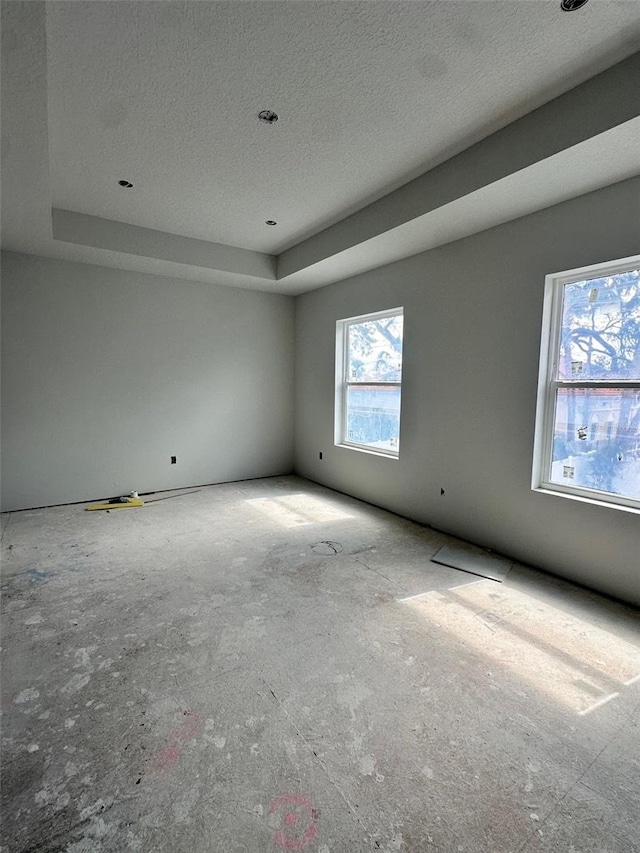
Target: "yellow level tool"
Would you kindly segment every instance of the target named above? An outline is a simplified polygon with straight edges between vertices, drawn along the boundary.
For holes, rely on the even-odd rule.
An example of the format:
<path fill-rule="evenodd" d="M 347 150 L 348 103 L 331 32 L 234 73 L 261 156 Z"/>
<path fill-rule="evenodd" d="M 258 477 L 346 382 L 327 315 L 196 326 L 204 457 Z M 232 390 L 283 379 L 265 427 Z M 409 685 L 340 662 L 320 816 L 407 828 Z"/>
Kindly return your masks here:
<path fill-rule="evenodd" d="M 89 505 L 85 509 L 88 511 L 103 510 L 107 510 L 123 508 L 139 507 L 144 506 L 144 501 L 139 498 L 127 498 L 126 501 L 119 501 L 111 503 L 101 503 Z"/>

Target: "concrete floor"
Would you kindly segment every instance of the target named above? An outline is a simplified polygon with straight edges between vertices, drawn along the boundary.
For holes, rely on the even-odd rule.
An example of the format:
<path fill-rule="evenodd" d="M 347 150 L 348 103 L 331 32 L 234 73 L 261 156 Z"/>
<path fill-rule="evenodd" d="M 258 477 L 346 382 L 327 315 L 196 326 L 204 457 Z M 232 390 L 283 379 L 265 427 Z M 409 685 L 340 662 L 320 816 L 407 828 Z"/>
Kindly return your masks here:
<path fill-rule="evenodd" d="M 176 853 L 232 853 L 307 849 L 319 853 L 378 851 L 477 853 L 629 853 L 640 849 L 640 613 L 514 564 L 503 585 L 429 562 L 435 550 L 452 539 L 293 476 L 211 487 L 139 508 L 87 514 L 79 504 L 3 516 L 3 853 L 162 851 Z"/>

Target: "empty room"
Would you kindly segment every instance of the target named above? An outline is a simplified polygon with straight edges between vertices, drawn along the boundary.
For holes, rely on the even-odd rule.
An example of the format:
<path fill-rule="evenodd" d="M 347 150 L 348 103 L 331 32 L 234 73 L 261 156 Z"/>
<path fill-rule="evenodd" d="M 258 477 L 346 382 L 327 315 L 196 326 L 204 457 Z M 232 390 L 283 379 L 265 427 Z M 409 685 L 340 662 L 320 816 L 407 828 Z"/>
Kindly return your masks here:
<path fill-rule="evenodd" d="M 376 853 L 640 853 L 640 2 L 627 0 L 2 0 L 1 717 L 1 853 Z"/>

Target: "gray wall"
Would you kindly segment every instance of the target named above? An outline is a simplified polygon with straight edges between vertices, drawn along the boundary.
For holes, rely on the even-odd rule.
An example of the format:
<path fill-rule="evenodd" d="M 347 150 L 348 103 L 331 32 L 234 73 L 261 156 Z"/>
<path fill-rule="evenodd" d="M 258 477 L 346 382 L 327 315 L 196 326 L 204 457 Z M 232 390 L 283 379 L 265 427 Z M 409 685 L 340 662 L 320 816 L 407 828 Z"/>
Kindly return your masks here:
<path fill-rule="evenodd" d="M 640 603 L 640 515 L 532 492 L 530 488 L 544 276 L 548 273 L 632 255 L 640 250 L 640 178 L 635 178 L 434 250 L 297 297 L 296 368 L 296 471 L 311 479 L 629 601 Z M 338 319 L 404 305 L 405 313 L 404 367 L 400 459 L 393 460 L 333 446 L 335 324 Z"/>
<path fill-rule="evenodd" d="M 100 498 L 136 489 L 142 492 L 288 473 L 292 470 L 294 305 L 293 298 L 11 253 L 2 253 L 2 509 L 7 510 Z M 170 465 L 170 455 L 177 455 L 177 465 Z"/>

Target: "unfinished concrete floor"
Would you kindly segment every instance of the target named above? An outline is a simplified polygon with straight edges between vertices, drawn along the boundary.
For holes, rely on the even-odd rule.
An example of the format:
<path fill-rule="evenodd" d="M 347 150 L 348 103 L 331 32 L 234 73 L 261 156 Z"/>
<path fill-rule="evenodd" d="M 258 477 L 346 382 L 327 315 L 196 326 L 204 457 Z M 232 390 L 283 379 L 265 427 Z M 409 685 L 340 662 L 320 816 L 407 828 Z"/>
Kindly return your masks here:
<path fill-rule="evenodd" d="M 90 514 L 77 505 L 14 513 L 3 517 L 3 853 L 106 853 L 128 851 L 189 853 L 241 853 L 305 849 L 319 853 L 374 851 L 477 853 L 629 853 L 640 849 L 640 621 L 638 612 L 514 564 L 503 585 L 429 562 L 437 548 L 454 540 L 293 476 L 211 487 L 137 508 Z"/>

